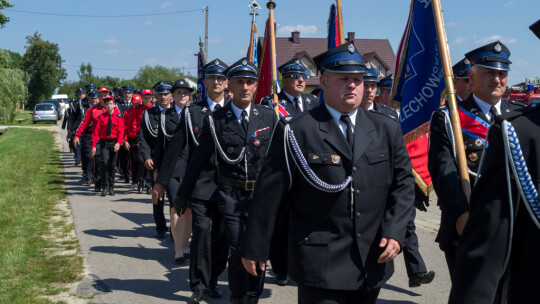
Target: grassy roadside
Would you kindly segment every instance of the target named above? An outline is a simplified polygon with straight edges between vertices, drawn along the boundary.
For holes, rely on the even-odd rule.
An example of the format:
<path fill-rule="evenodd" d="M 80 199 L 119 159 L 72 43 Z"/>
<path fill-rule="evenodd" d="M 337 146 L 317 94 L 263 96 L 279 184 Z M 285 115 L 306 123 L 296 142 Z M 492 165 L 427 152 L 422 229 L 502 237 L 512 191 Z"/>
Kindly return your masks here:
<path fill-rule="evenodd" d="M 56 123 L 54 122 L 49 121 L 43 122 L 38 122 L 37 124 L 33 124 L 33 116 L 31 111 L 18 111 L 15 117 L 16 121 L 18 119 L 23 119 L 23 121 L 19 122 L 18 121 L 8 122 L 4 120 L 0 120 L 0 126 L 3 125 L 24 126 L 39 126 L 43 125 L 48 126 L 53 125 Z M 60 123 L 62 122 L 57 122 Z"/>
<path fill-rule="evenodd" d="M 67 237 L 73 227 L 64 220 L 67 215 L 56 207 L 57 203 L 66 198 L 66 193 L 62 186 L 64 182 L 63 170 L 58 151 L 54 147 L 54 133 L 46 130 L 11 128 L 0 136 L 0 288 L 0 303 L 51 303 L 48 299 L 41 297 L 47 295 L 53 295 L 65 290 L 62 284 L 79 281 L 83 270 L 83 260 L 79 253 L 78 241 L 74 238 Z"/>

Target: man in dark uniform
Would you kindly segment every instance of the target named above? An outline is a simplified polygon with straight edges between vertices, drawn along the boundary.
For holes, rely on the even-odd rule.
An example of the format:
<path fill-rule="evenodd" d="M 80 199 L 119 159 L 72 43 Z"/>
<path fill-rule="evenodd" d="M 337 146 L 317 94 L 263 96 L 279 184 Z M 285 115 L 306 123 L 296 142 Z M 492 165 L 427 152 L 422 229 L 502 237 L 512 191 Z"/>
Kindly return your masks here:
<path fill-rule="evenodd" d="M 311 94 L 305 94 L 305 81 L 308 77 L 305 65 L 298 59 L 296 58 L 288 61 L 278 68 L 282 76 L 282 89 L 278 95 L 279 102 L 284 106 L 289 115 L 296 115 L 303 112 L 307 112 L 319 105 L 318 98 Z M 275 281 L 277 285 L 284 286 L 288 284 L 287 266 L 288 254 L 288 233 L 289 209 L 278 210 L 275 227 L 271 243 L 269 259 L 275 276 Z M 272 108 L 273 95 L 265 97 L 260 104 L 265 104 Z M 282 204 L 284 208 L 288 208 L 288 204 Z"/>
<path fill-rule="evenodd" d="M 78 125 L 74 127 L 77 119 L 78 119 L 76 111 L 79 105 L 86 96 L 84 89 L 80 88 L 76 90 L 76 98 L 70 101 L 67 105 L 66 113 L 62 127 L 63 129 L 67 129 L 67 137 L 66 139 L 71 147 L 73 148 L 74 155 L 75 165 L 79 165 L 81 162 L 81 145 L 77 145 L 77 147 L 73 147 L 73 139 L 75 135 L 76 129 Z"/>
<path fill-rule="evenodd" d="M 122 88 L 120 87 L 116 87 L 111 91 L 113 91 L 115 103 L 117 104 L 122 101 Z"/>
<path fill-rule="evenodd" d="M 468 74 L 471 67 L 470 61 L 468 59 L 464 58 L 452 67 L 453 73 L 453 80 L 454 88 L 456 92 L 456 96 L 458 103 L 466 99 L 470 96 L 472 92 L 472 88 L 469 82 L 469 78 Z"/>
<path fill-rule="evenodd" d="M 201 172 L 207 163 L 211 161 L 212 154 L 216 151 L 213 161 L 217 162 L 218 182 L 218 205 L 224 221 L 227 242 L 230 252 L 228 263 L 228 277 L 232 303 L 256 303 L 262 291 L 264 283 L 264 272 L 255 277 L 248 274 L 242 265 L 240 253 L 246 226 L 246 222 L 249 217 L 248 211 L 255 182 L 264 159 L 277 118 L 275 112 L 267 107 L 252 104 L 252 100 L 257 88 L 257 67 L 244 57 L 232 65 L 224 72 L 229 80 L 229 86 L 234 96 L 233 101 L 210 115 L 204 116 L 203 130 L 199 140 L 200 145 L 189 163 L 186 175 L 180 188 L 177 204 L 178 210 L 185 209 Z"/>
<path fill-rule="evenodd" d="M 473 186 L 476 178 L 478 166 L 486 141 L 487 128 L 497 115 L 524 107 L 522 104 L 500 100 L 506 89 L 508 72 L 510 68 L 509 56 L 511 52 L 501 42 L 497 41 L 481 47 L 470 52 L 464 56 L 473 64 L 468 76 L 474 92 L 467 99 L 460 102 L 458 108 L 461 118 L 461 126 L 470 180 Z M 453 275 L 458 242 L 469 215 L 469 199 L 465 194 L 461 186 L 456 159 L 454 138 L 450 124 L 450 120 L 446 105 L 441 107 L 432 115 L 430 130 L 430 145 L 428 153 L 428 167 L 441 211 L 441 220 L 440 227 L 436 240 L 439 244 L 440 249 L 444 251 L 450 275 L 454 283 Z"/>
<path fill-rule="evenodd" d="M 471 194 L 470 216 L 461 238 L 457 254 L 455 278 L 450 295 L 449 304 L 493 303 L 501 280 L 508 276 L 508 297 L 501 298 L 501 302 L 514 303 L 540 303 L 540 294 L 538 290 L 538 274 L 540 270 L 540 261 L 534 255 L 540 251 L 540 218 L 538 192 L 540 185 L 540 171 L 538 167 L 540 160 L 540 108 L 537 104 L 509 113 L 503 113 L 490 128 L 488 138 L 489 145 L 486 149 L 479 172 L 478 180 Z M 540 20 L 529 28 L 540 38 Z"/>
<path fill-rule="evenodd" d="M 130 176 L 130 154 L 123 144 L 118 152 L 118 161 L 119 169 L 120 173 L 123 178 L 125 183 L 131 183 Z M 122 97 L 120 101 L 116 103 L 122 117 L 124 114 L 132 105 L 133 88 L 129 85 L 125 85 L 121 90 Z"/>
<path fill-rule="evenodd" d="M 183 78 L 174 82 L 171 91 L 173 98 L 174 105 L 171 105 L 168 109 L 161 113 L 161 117 L 160 122 L 153 159 L 154 163 L 154 175 L 158 177 L 160 166 L 174 168 L 173 173 L 169 181 L 165 182 L 166 187 L 166 191 L 170 206 L 170 225 L 171 235 L 175 244 L 175 254 L 174 258 L 177 263 L 184 263 L 186 258 L 189 254 L 188 244 L 191 231 L 191 214 L 190 210 L 181 216 L 177 215 L 173 204 L 176 199 L 176 195 L 187 166 L 187 152 L 184 148 L 179 152 L 177 158 L 169 162 L 162 162 L 164 153 L 172 139 L 173 135 L 179 124 L 182 111 L 189 102 L 191 93 L 194 91 Z M 153 196 L 153 204 L 157 205 L 162 198 L 163 194 L 157 197 Z"/>
<path fill-rule="evenodd" d="M 393 273 L 393 261 L 403 246 L 407 223 L 414 198 L 414 180 L 410 161 L 399 125 L 395 120 L 380 114 L 359 109 L 363 92 L 364 63 L 353 43 L 349 42 L 315 57 L 314 60 L 322 74 L 320 81 L 325 102 L 310 112 L 283 118 L 279 121 L 253 195 L 242 254 L 245 268 L 254 275 L 257 267 L 263 268 L 268 255 L 270 240 L 277 211 L 286 196 L 290 195 L 290 210 L 289 275 L 298 285 L 298 303 L 375 303 L 381 287 Z"/>
<path fill-rule="evenodd" d="M 145 163 L 145 166 L 148 171 L 147 179 L 146 181 L 147 193 L 151 193 L 151 189 L 154 182 L 153 172 L 154 168 L 154 163 L 153 159 L 155 155 L 156 143 L 160 122 L 161 113 L 170 107 L 172 96 L 170 91 L 172 88 L 173 83 L 169 81 L 161 81 L 154 86 L 157 98 L 157 106 L 144 110 L 141 122 L 141 128 L 139 134 L 139 149 Z M 156 224 L 157 238 L 164 238 L 167 231 L 166 221 L 164 214 L 164 200 L 159 200 L 157 204 L 153 204 L 153 211 L 154 219 Z"/>
<path fill-rule="evenodd" d="M 192 210 L 192 223 L 193 231 L 190 256 L 190 284 L 193 294 L 189 301 L 196 303 L 203 301 L 207 293 L 214 298 L 222 297 L 222 293 L 217 286 L 217 279 L 226 267 L 228 251 L 225 240 L 224 231 L 217 204 L 217 179 L 214 162 L 207 162 L 197 181 L 189 205 Z M 168 164 L 178 157 L 179 153 L 189 146 L 189 160 L 193 157 L 199 144 L 199 139 L 202 129 L 203 117 L 208 114 L 222 107 L 226 104 L 224 100 L 224 91 L 228 83 L 224 73 L 228 66 L 219 59 L 211 60 L 204 68 L 206 77 L 204 81 L 207 92 L 207 99 L 196 104 L 192 104 L 187 107 L 188 111 L 183 111 L 180 125 L 163 157 L 162 163 Z M 164 191 L 162 185 L 166 185 L 174 173 L 171 166 L 161 166 L 154 187 L 153 197 L 160 197 Z M 189 111 L 189 117 L 185 116 Z"/>
<path fill-rule="evenodd" d="M 214 162 L 207 162 L 199 176 L 193 191 L 189 205 L 192 211 L 192 237 L 190 255 L 190 265 L 189 274 L 190 286 L 193 293 L 190 299 L 191 303 L 198 303 L 204 300 L 206 294 L 213 298 L 222 298 L 222 292 L 217 285 L 218 276 L 225 270 L 228 256 L 228 249 L 225 238 L 225 233 L 218 207 L 217 198 L 217 176 Z M 224 89 L 229 85 L 224 72 L 229 67 L 219 59 L 214 59 L 204 66 L 206 77 L 204 81 L 207 92 L 207 99 L 188 106 L 186 111 L 182 111 L 182 116 L 180 124 L 164 154 L 161 163 L 169 164 L 178 157 L 180 152 L 189 147 L 189 160 L 194 156 L 199 145 L 199 139 L 202 129 L 204 116 L 208 115 L 226 104 L 224 97 Z M 153 198 L 163 195 L 164 190 L 162 185 L 166 185 L 174 173 L 171 165 L 160 166 L 153 193 Z"/>
<path fill-rule="evenodd" d="M 379 83 L 380 89 L 379 102 L 388 106 L 392 106 L 390 104 L 390 97 L 392 88 L 393 80 L 392 75 L 388 75 L 381 79 Z"/>
<path fill-rule="evenodd" d="M 409 279 L 409 287 L 417 287 L 421 285 L 430 283 L 434 279 L 435 273 L 433 270 L 428 272 L 424 261 L 419 251 L 418 239 L 415 231 L 416 229 L 414 221 L 416 214 L 416 208 L 411 208 L 411 214 L 407 225 L 407 229 L 403 251 L 403 255 L 405 262 L 406 269 Z M 370 111 L 380 113 L 398 121 L 398 113 L 389 106 L 385 104 L 375 102 L 375 98 L 377 90 L 377 86 L 379 82 L 377 72 L 371 68 L 371 63 L 366 63 L 367 70 L 364 74 L 364 92 L 361 105 L 362 108 Z M 418 199 L 428 201 L 430 197 L 424 196 L 415 184 L 415 200 Z"/>
<path fill-rule="evenodd" d="M 92 149 L 91 141 L 92 127 L 88 126 L 85 131 L 81 134 L 80 147 L 81 151 L 82 173 L 83 178 L 82 179 L 84 185 L 90 185 L 93 180 L 93 160 L 91 154 L 91 147 Z M 73 135 L 73 140 L 74 142 L 74 137 L 80 125 L 84 118 L 86 113 L 90 108 L 90 107 L 99 102 L 98 93 L 94 91 L 87 92 L 87 97 L 79 101 L 74 110 L 73 113 L 71 126 L 68 128 Z"/>
<path fill-rule="evenodd" d="M 99 140 L 100 143 L 99 148 L 101 148 L 99 161 L 101 162 L 101 176 L 102 186 L 101 195 L 104 196 L 108 195 L 115 196 L 114 183 L 116 168 L 116 158 L 124 137 L 124 125 L 122 117 L 119 113 L 115 113 L 115 104 L 113 96 L 105 96 L 103 100 L 106 110 L 106 112 L 100 115 L 97 121 L 97 123 L 92 133 L 92 156 L 96 156 L 96 145 Z"/>

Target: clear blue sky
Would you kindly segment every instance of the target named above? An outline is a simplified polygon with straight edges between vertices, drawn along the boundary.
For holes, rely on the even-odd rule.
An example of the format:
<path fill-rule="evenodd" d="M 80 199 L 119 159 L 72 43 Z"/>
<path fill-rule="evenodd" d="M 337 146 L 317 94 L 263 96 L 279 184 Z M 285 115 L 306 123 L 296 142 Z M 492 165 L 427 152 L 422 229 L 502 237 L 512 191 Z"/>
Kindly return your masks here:
<path fill-rule="evenodd" d="M 84 1 L 62 0 L 7 0 L 18 10 L 47 13 L 100 16 L 107 15 L 135 15 L 197 10 L 182 14 L 151 16 L 134 16 L 126 18 L 83 17 L 67 17 L 22 13 L 6 10 L 2 11 L 12 20 L 0 31 L 0 47 L 23 54 L 27 36 L 39 31 L 44 39 L 58 44 L 70 80 L 76 80 L 78 68 L 82 62 L 91 62 L 96 75 L 132 78 L 140 66 L 158 64 L 168 67 L 184 68 L 186 73 L 196 74 L 196 58 L 193 54 L 198 52 L 198 39 L 204 36 L 204 19 L 203 6 L 209 5 L 209 60 L 218 57 L 227 63 L 231 63 L 244 56 L 248 47 L 251 21 L 249 4 L 252 0 L 208 0 L 204 1 L 158 0 L 105 0 Z M 540 18 L 540 0 L 441 0 L 453 64 L 462 59 L 464 53 L 482 45 L 499 39 L 511 49 L 512 70 L 509 76 L 509 85 L 540 75 L 540 42 L 527 27 Z M 345 32 L 354 31 L 357 38 L 377 38 L 388 39 L 396 53 L 409 11 L 410 0 L 342 0 Z M 277 36 L 289 36 L 292 30 L 299 29 L 302 37 L 326 37 L 330 0 L 276 0 L 275 20 L 278 24 Z M 257 24 L 261 36 L 264 30 L 264 22 L 268 16 L 265 0 L 258 0 L 262 7 Z"/>

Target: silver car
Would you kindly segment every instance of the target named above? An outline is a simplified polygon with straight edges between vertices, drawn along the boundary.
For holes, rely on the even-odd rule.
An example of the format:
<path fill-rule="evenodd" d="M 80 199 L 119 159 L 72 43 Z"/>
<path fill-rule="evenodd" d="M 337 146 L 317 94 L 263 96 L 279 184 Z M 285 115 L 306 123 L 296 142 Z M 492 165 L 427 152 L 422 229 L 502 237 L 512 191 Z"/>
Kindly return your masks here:
<path fill-rule="evenodd" d="M 36 105 L 33 114 L 33 123 L 37 123 L 39 121 L 53 121 L 56 123 L 58 119 L 57 113 L 53 104 L 47 103 L 41 103 Z"/>

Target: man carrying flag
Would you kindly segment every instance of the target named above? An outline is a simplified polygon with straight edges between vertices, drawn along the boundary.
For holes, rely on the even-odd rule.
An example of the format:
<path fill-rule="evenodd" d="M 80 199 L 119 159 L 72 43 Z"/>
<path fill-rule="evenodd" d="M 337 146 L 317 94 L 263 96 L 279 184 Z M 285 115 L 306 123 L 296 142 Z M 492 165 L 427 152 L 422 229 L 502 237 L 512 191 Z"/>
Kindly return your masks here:
<path fill-rule="evenodd" d="M 487 129 L 497 116 L 525 106 L 513 101 L 507 101 L 500 99 L 505 92 L 510 66 L 510 51 L 503 43 L 497 41 L 471 51 L 464 56 L 473 64 L 468 74 L 473 91 L 469 98 L 460 102 L 458 108 L 467 161 L 467 165 L 472 185 L 476 179 L 478 167 L 486 142 Z M 428 155 L 428 165 L 434 188 L 438 197 L 438 203 L 441 209 L 441 224 L 436 240 L 445 255 L 451 279 L 454 281 L 454 272 L 457 246 L 469 215 L 469 201 L 461 187 L 456 160 L 455 144 L 453 132 L 449 126 L 450 122 L 447 106 L 443 105 L 434 112 L 431 120 L 430 135 L 430 143 Z"/>

